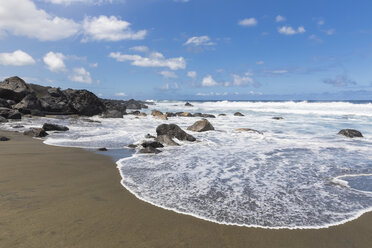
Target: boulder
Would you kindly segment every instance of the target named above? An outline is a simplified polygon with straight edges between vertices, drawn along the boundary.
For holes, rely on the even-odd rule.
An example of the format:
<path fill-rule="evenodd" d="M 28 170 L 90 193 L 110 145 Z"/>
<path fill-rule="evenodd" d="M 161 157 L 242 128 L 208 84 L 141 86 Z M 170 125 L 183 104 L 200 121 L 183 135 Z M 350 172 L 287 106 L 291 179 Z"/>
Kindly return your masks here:
<path fill-rule="evenodd" d="M 11 77 L 6 79 L 2 82 L 0 84 L 0 98 L 6 99 L 9 100 L 13 100 L 17 102 L 21 101 L 24 97 L 32 92 L 32 90 L 25 82 L 25 81 L 20 78 L 16 76 L 15 77 Z"/>
<path fill-rule="evenodd" d="M 139 151 L 139 153 L 150 154 L 156 154 L 161 153 L 161 151 L 153 147 L 149 146 L 145 148 L 144 148 Z"/>
<path fill-rule="evenodd" d="M 9 141 L 10 139 L 6 137 L 2 136 L 0 136 L 0 141 Z"/>
<path fill-rule="evenodd" d="M 125 106 L 123 101 L 119 100 L 103 99 L 101 99 L 101 100 L 105 106 L 108 112 L 109 111 L 113 111 L 111 110 L 117 111 L 123 114 L 122 115 L 122 116 L 126 114 L 126 106 Z M 121 118 L 120 116 L 119 118 Z"/>
<path fill-rule="evenodd" d="M 196 122 L 191 126 L 190 126 L 186 129 L 192 131 L 197 132 L 203 132 L 213 130 L 215 130 L 212 124 L 206 119 L 202 119 L 202 120 Z"/>
<path fill-rule="evenodd" d="M 46 131 L 68 131 L 69 129 L 68 127 L 60 125 L 48 123 L 44 123 L 43 127 L 42 128 Z"/>
<path fill-rule="evenodd" d="M 160 111 L 156 110 L 152 110 L 151 115 L 154 116 L 163 116 L 164 114 Z"/>
<path fill-rule="evenodd" d="M 155 148 L 163 148 L 164 146 L 164 145 L 157 141 L 152 141 L 148 142 L 145 142 L 141 144 L 143 148 L 144 147 L 145 148 L 149 146 Z"/>
<path fill-rule="evenodd" d="M 148 106 L 143 103 L 139 101 L 133 100 L 135 99 L 131 99 L 127 101 L 123 101 L 123 102 L 127 109 L 137 109 L 148 108 Z"/>
<path fill-rule="evenodd" d="M 166 115 L 168 117 L 174 117 L 177 115 L 174 113 L 170 112 L 166 112 L 165 116 Z"/>
<path fill-rule="evenodd" d="M 98 151 L 107 151 L 107 148 L 98 148 Z"/>
<path fill-rule="evenodd" d="M 130 144 L 126 147 L 133 149 L 134 149 L 139 146 L 135 144 Z"/>
<path fill-rule="evenodd" d="M 187 112 L 182 112 L 178 114 L 178 116 L 185 117 L 193 117 L 193 115 L 191 113 Z"/>
<path fill-rule="evenodd" d="M 28 130 L 24 131 L 24 133 L 23 134 L 28 136 L 35 137 L 44 137 L 48 135 L 48 134 L 44 129 L 40 128 L 31 128 Z"/>
<path fill-rule="evenodd" d="M 102 116 L 102 118 L 123 118 L 123 113 L 117 110 L 109 110 L 105 112 Z"/>
<path fill-rule="evenodd" d="M 193 116 L 196 117 L 203 117 L 203 114 L 198 112 L 199 113 L 194 113 Z"/>
<path fill-rule="evenodd" d="M 76 114 L 87 116 L 91 116 L 100 114 L 106 111 L 106 108 L 100 99 L 94 94 L 93 93 L 86 90 L 76 90 L 68 89 L 63 91 L 63 93 L 67 96 L 69 104 L 69 105 L 75 113 Z"/>
<path fill-rule="evenodd" d="M 41 110 L 41 104 L 39 100 L 36 96 L 36 95 L 32 93 L 33 94 L 29 94 L 23 98 L 20 102 L 13 107 L 15 109 L 19 109 L 36 110 Z"/>
<path fill-rule="evenodd" d="M 245 116 L 241 113 L 239 112 L 237 112 L 233 114 L 235 115 L 233 116 Z"/>
<path fill-rule="evenodd" d="M 214 115 L 210 114 L 202 114 L 202 116 L 200 117 L 207 118 L 216 118 Z"/>
<path fill-rule="evenodd" d="M 2 116 L 0 116 L 0 123 L 4 123 L 8 122 L 8 120 Z"/>
<path fill-rule="evenodd" d="M 161 124 L 163 125 L 159 125 L 156 130 L 158 136 L 163 135 L 167 135 L 172 138 L 176 138 L 179 140 L 183 140 L 192 141 L 190 142 L 196 141 L 195 137 L 191 136 L 193 135 L 188 134 L 175 124 Z"/>
<path fill-rule="evenodd" d="M 138 115 L 142 112 L 138 111 L 132 111 L 127 114 L 131 115 Z"/>
<path fill-rule="evenodd" d="M 235 131 L 240 132 L 252 132 L 260 134 L 264 134 L 263 133 L 257 130 L 248 128 L 238 128 L 240 129 L 235 129 Z"/>
<path fill-rule="evenodd" d="M 281 117 L 272 117 L 272 119 L 277 120 L 283 120 L 285 118 Z"/>
<path fill-rule="evenodd" d="M 0 107 L 0 116 L 1 116 L 7 119 L 21 119 L 21 113 L 17 110 L 15 110 L 7 108 Z"/>
<path fill-rule="evenodd" d="M 352 129 L 343 129 L 337 134 L 342 135 L 343 135 L 350 138 L 359 137 L 363 137 L 362 133 L 359 131 Z"/>
<path fill-rule="evenodd" d="M 161 135 L 157 136 L 155 140 L 159 142 L 164 145 L 171 146 L 179 146 L 179 144 L 172 139 L 169 135 Z"/>
<path fill-rule="evenodd" d="M 187 103 L 186 101 L 185 106 L 189 107 L 193 107 L 193 105 L 188 102 Z"/>
<path fill-rule="evenodd" d="M 7 102 L 9 101 L 1 98 L 0 99 L 0 107 L 11 108 L 10 104 Z"/>
<path fill-rule="evenodd" d="M 226 114 L 222 114 L 224 113 L 220 114 L 218 115 L 220 116 L 226 116 Z"/>
<path fill-rule="evenodd" d="M 153 116 L 157 119 L 164 120 L 168 120 L 167 116 L 165 115 L 155 115 L 157 116 Z"/>

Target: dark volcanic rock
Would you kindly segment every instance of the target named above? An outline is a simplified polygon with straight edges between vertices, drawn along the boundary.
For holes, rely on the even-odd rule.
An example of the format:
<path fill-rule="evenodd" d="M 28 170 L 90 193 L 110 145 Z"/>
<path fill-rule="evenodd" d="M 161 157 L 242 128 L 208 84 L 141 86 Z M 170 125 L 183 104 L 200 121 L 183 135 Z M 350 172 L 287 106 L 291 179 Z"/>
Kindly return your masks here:
<path fill-rule="evenodd" d="M 98 151 L 107 151 L 107 148 L 99 148 Z"/>
<path fill-rule="evenodd" d="M 169 135 L 158 135 L 160 136 L 156 137 L 156 141 L 157 141 L 164 145 L 171 146 L 179 146 L 179 144 L 172 139 Z"/>
<path fill-rule="evenodd" d="M 6 79 L 2 82 L 0 84 L 0 98 L 6 99 L 9 100 L 13 100 L 17 102 L 21 101 L 24 97 L 32 92 L 32 90 L 25 82 L 25 81 L 20 78 L 15 76 L 16 77 L 11 77 Z"/>
<path fill-rule="evenodd" d="M 343 135 L 347 137 L 353 138 L 356 137 L 363 137 L 362 133 L 356 130 L 352 129 L 343 129 L 337 134 Z"/>
<path fill-rule="evenodd" d="M 161 124 L 163 125 L 159 125 L 156 130 L 158 136 L 163 135 L 167 135 L 172 138 L 176 138 L 180 140 L 184 140 L 191 141 L 191 142 L 196 141 L 195 137 L 191 136 L 193 135 L 188 134 L 175 124 Z"/>
<path fill-rule="evenodd" d="M 114 109 L 115 110 L 109 110 L 105 112 L 102 116 L 104 118 L 123 118 L 123 113 L 119 111 Z"/>
<path fill-rule="evenodd" d="M 100 114 L 106 110 L 105 106 L 104 105 L 100 99 L 95 95 L 93 93 L 86 90 L 76 90 L 68 89 L 63 91 L 64 93 L 67 97 L 69 101 L 69 104 L 72 109 L 75 113 L 80 115 L 91 116 Z"/>
<path fill-rule="evenodd" d="M 48 135 L 45 131 L 44 129 L 40 128 L 30 128 L 30 129 L 26 131 L 25 130 L 23 134 L 28 136 L 35 137 L 44 137 Z"/>
<path fill-rule="evenodd" d="M 122 118 L 122 116 L 126 114 L 126 109 L 127 109 L 125 105 L 124 101 L 119 100 L 101 99 L 101 100 L 105 106 L 107 110 L 108 111 L 112 111 L 119 112 L 121 113 L 121 117 L 111 117 L 114 118 Z"/>
<path fill-rule="evenodd" d="M 283 120 L 285 118 L 281 117 L 272 117 L 272 119 L 277 120 Z"/>
<path fill-rule="evenodd" d="M 8 120 L 2 116 L 0 116 L 0 123 L 4 123 L 8 122 Z"/>
<path fill-rule="evenodd" d="M 2 136 L 0 136 L 0 141 L 9 141 L 10 139 L 6 137 Z"/>
<path fill-rule="evenodd" d="M 151 141 L 149 142 L 145 142 L 141 144 L 143 148 L 144 147 L 145 148 L 149 146 L 155 148 L 162 148 L 165 146 L 163 145 L 159 142 L 155 141 Z"/>
<path fill-rule="evenodd" d="M 130 148 L 134 149 L 135 148 L 139 146 L 135 144 L 130 144 L 126 147 Z"/>
<path fill-rule="evenodd" d="M 13 107 L 13 108 L 18 109 L 37 110 L 41 111 L 41 104 L 39 100 L 36 96 L 36 95 L 32 93 L 33 94 L 29 94 L 23 98 L 20 102 Z"/>
<path fill-rule="evenodd" d="M 0 107 L 0 116 L 1 116 L 7 119 L 21 119 L 21 113 L 17 110 L 16 110 L 5 108 Z"/>
<path fill-rule="evenodd" d="M 213 130 L 215 130 L 212 124 L 206 119 L 202 119 L 202 120 L 196 122 L 191 126 L 188 127 L 187 130 L 198 132 L 203 132 Z"/>
<path fill-rule="evenodd" d="M 143 103 L 144 102 L 133 100 L 135 99 L 131 99 L 127 101 L 123 101 L 125 106 L 126 106 L 127 109 L 137 109 L 148 108 L 148 106 Z"/>
<path fill-rule="evenodd" d="M 226 116 L 226 114 L 222 114 L 224 113 L 220 114 L 218 115 L 220 116 Z"/>
<path fill-rule="evenodd" d="M 0 107 L 10 108 L 11 107 L 9 103 L 8 104 L 8 100 L 7 100 L 0 98 Z"/>
<path fill-rule="evenodd" d="M 69 129 L 68 127 L 55 124 L 47 123 L 45 123 L 42 128 L 46 131 L 68 131 Z"/>
<path fill-rule="evenodd" d="M 147 146 L 147 147 L 140 150 L 139 153 L 152 154 L 156 154 L 161 153 L 161 151 L 153 147 L 149 146 Z"/>
<path fill-rule="evenodd" d="M 188 102 L 187 103 L 186 101 L 185 106 L 189 107 L 193 107 L 193 105 Z"/>
<path fill-rule="evenodd" d="M 245 116 L 241 113 L 239 112 L 237 112 L 233 114 L 235 115 L 233 116 Z"/>
<path fill-rule="evenodd" d="M 144 137 L 147 139 L 155 139 L 156 137 L 152 135 L 148 134 Z"/>
<path fill-rule="evenodd" d="M 45 113 L 39 110 L 35 109 L 34 109 L 30 111 L 30 113 L 32 116 L 36 116 L 43 117 L 45 116 Z"/>
<path fill-rule="evenodd" d="M 177 115 L 174 113 L 170 112 L 166 112 L 165 116 L 166 114 L 166 117 L 174 117 Z"/>

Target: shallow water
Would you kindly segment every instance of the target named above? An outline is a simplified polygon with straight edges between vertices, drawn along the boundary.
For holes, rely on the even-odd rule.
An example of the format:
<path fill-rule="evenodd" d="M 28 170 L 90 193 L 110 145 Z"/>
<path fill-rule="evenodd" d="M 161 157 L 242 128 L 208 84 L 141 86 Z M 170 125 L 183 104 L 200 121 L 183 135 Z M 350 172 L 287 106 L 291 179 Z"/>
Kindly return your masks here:
<path fill-rule="evenodd" d="M 344 102 L 331 103 L 283 102 L 228 102 L 205 102 L 193 103 L 195 107 L 185 107 L 183 102 L 161 102 L 149 107 L 164 111 L 184 111 L 216 114 L 223 113 L 228 115 L 209 120 L 217 130 L 203 133 L 192 133 L 200 142 L 181 142 L 182 146 L 164 148 L 162 153 L 155 155 L 137 155 L 117 161 L 122 178 L 122 184 L 139 198 L 158 206 L 220 223 L 271 228 L 316 228 L 339 224 L 357 217 L 372 208 L 372 196 L 369 192 L 371 187 L 371 177 L 338 177 L 346 175 L 372 174 L 372 103 L 356 104 Z M 165 122 L 151 117 L 143 117 L 125 116 L 124 119 L 109 119 L 91 118 L 102 123 L 89 123 L 76 119 L 50 120 L 70 127 L 70 132 L 53 134 L 44 142 L 51 145 L 93 148 L 104 147 L 118 149 L 126 145 L 142 141 L 147 133 L 155 134 L 156 126 Z M 336 134 L 342 128 L 352 128 L 362 131 L 364 138 L 350 139 Z M 169 123 L 174 123 L 185 129 L 199 118 L 170 118 Z M 39 126 L 46 122 L 46 118 L 23 120 L 25 127 Z M 253 128 L 264 133 L 236 132 L 236 128 Z M 244 117 L 232 116 L 235 111 L 243 112 Z M 285 120 L 273 120 L 273 116 L 282 116 Z M 13 124 L 6 124 L 7 129 Z"/>

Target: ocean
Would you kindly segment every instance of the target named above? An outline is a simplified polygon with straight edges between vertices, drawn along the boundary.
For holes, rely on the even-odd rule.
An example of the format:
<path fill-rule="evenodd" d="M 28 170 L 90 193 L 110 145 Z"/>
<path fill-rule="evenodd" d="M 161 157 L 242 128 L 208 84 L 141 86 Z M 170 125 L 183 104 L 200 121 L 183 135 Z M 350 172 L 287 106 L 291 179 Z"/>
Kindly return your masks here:
<path fill-rule="evenodd" d="M 127 145 L 144 141 L 146 134 L 156 135 L 156 126 L 165 123 L 175 123 L 185 130 L 200 118 L 194 117 L 172 117 L 167 121 L 156 119 L 151 116 L 137 118 L 132 115 L 127 115 L 122 119 L 105 119 L 94 117 L 88 119 L 98 122 L 87 122 L 80 118 L 62 118 L 58 119 L 38 118 L 25 118 L 20 122 L 3 124 L 2 129 L 13 130 L 14 125 L 24 125 L 19 131 L 32 127 L 40 127 L 45 121 L 68 126 L 70 131 L 63 133 L 51 133 L 44 142 L 49 145 L 76 147 L 91 149 L 105 147 L 109 149 L 108 154 L 114 158 L 122 178 L 121 184 L 140 199 L 160 207 L 217 223 L 252 227 L 273 228 L 322 228 L 340 224 L 355 219 L 365 212 L 372 210 L 372 103 L 368 101 L 347 102 L 287 101 L 212 101 L 208 102 L 192 101 L 193 107 L 185 107 L 185 101 L 155 101 L 145 112 L 149 114 L 153 108 L 165 112 L 199 112 L 217 115 L 209 120 L 216 130 L 200 133 L 188 132 L 197 138 L 198 142 L 179 142 L 182 146 L 162 148 L 162 153 L 155 155 L 137 154 L 135 150 L 123 148 Z M 347 128 L 356 129 L 362 132 L 364 137 L 351 139 L 337 134 L 340 130 Z M 262 132 L 236 132 L 237 128 L 250 128 Z M 235 111 L 243 113 L 242 117 L 234 116 Z M 272 117 L 284 117 L 277 121 Z M 223 113 L 227 116 L 217 116 Z"/>

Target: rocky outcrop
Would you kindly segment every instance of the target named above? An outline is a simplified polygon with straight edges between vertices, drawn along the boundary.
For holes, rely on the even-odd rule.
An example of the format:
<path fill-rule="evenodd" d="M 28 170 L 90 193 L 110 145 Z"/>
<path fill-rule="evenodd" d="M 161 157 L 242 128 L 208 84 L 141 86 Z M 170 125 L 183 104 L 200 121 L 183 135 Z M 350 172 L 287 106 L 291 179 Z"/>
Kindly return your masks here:
<path fill-rule="evenodd" d="M 163 125 L 159 125 L 156 130 L 158 136 L 163 135 L 167 135 L 172 138 L 176 138 L 179 140 L 183 140 L 192 141 L 190 142 L 196 141 L 195 137 L 191 136 L 193 135 L 188 134 L 175 124 L 161 124 Z"/>
<path fill-rule="evenodd" d="M 6 99 L 13 100 L 17 102 L 21 101 L 24 97 L 32 92 L 32 89 L 26 84 L 24 80 L 16 76 L 15 77 L 11 77 L 6 79 L 2 82 L 0 82 L 0 98 Z"/>
<path fill-rule="evenodd" d="M 189 107 L 193 107 L 193 105 L 191 103 L 187 102 L 186 101 L 185 106 Z"/>
<path fill-rule="evenodd" d="M 24 133 L 23 134 L 28 136 L 35 137 L 44 137 L 48 135 L 48 134 L 44 129 L 40 128 L 31 128 L 28 130 L 24 131 Z"/>
<path fill-rule="evenodd" d="M 44 123 L 43 127 L 42 128 L 46 131 L 68 131 L 69 129 L 68 127 L 60 125 L 48 123 Z"/>
<path fill-rule="evenodd" d="M 140 109 L 145 108 L 145 109 L 149 107 L 143 102 L 134 100 L 135 99 L 131 99 L 127 101 L 123 101 L 124 107 L 125 105 L 127 109 Z"/>
<path fill-rule="evenodd" d="M 123 118 L 123 113 L 117 110 L 113 109 L 114 110 L 109 110 L 104 113 L 103 112 L 102 118 Z"/>
<path fill-rule="evenodd" d="M 186 129 L 192 131 L 197 132 L 203 132 L 208 131 L 215 130 L 212 124 L 206 119 L 202 119 L 202 120 L 196 122 L 191 126 L 190 126 Z"/>
<path fill-rule="evenodd" d="M 179 144 L 172 139 L 173 138 L 168 135 L 161 135 L 157 136 L 155 140 L 159 142 L 164 145 L 171 146 L 179 146 Z"/>
<path fill-rule="evenodd" d="M 338 134 L 341 135 L 351 138 L 358 137 L 363 137 L 362 133 L 360 131 L 352 129 L 344 129 L 340 130 Z"/>
<path fill-rule="evenodd" d="M 37 110 L 41 111 L 41 109 L 42 109 L 40 100 L 38 99 L 34 93 L 30 93 L 22 99 L 19 103 L 14 106 L 15 109 L 22 109 L 31 111 L 32 110 Z"/>
<path fill-rule="evenodd" d="M 95 95 L 93 93 L 86 90 L 76 90 L 68 89 L 63 91 L 63 93 L 67 96 L 69 104 L 69 105 L 76 114 L 87 116 L 91 116 L 100 114 L 106 111 L 106 108 L 101 100 Z"/>
<path fill-rule="evenodd" d="M 245 116 L 241 113 L 239 112 L 237 112 L 233 114 L 235 115 L 233 116 Z"/>
<path fill-rule="evenodd" d="M 7 108 L 0 107 L 0 116 L 1 116 L 7 119 L 21 119 L 21 113 L 17 110 L 15 110 Z"/>

